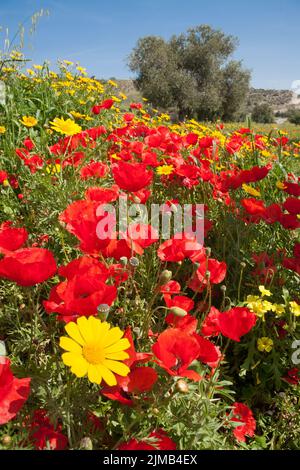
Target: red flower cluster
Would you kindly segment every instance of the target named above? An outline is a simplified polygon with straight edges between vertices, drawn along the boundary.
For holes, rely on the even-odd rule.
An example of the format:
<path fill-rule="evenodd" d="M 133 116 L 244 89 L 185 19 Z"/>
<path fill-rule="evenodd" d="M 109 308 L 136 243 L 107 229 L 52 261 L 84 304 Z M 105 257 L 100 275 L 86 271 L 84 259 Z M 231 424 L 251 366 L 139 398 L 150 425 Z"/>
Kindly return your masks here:
<path fill-rule="evenodd" d="M 35 449 L 40 450 L 63 450 L 67 448 L 68 444 L 68 439 L 62 432 L 62 426 L 60 425 L 54 426 L 50 421 L 45 410 L 35 410 L 33 418 L 29 425 L 29 433 L 30 441 L 34 444 Z"/>
<path fill-rule="evenodd" d="M 118 450 L 176 450 L 176 444 L 168 436 L 164 430 L 160 429 L 152 432 L 145 440 L 139 441 L 133 438 L 129 442 L 123 443 L 118 447 Z"/>
<path fill-rule="evenodd" d="M 241 442 L 246 442 L 246 436 L 253 437 L 255 432 L 256 426 L 256 422 L 251 411 L 246 404 L 236 402 L 233 406 L 234 406 L 233 411 L 233 416 L 230 421 L 237 422 L 241 422 L 242 424 L 238 426 L 234 429 L 233 433 L 237 440 Z"/>
<path fill-rule="evenodd" d="M 20 248 L 26 241 L 28 237 L 26 229 L 22 228 L 15 228 L 11 227 L 12 222 L 6 221 L 0 227 L 0 251 L 4 256 L 0 261 L 0 277 L 13 281 L 22 286 L 32 286 L 36 284 L 44 282 L 55 274 L 57 269 L 56 263 L 52 253 L 46 249 L 34 247 L 26 248 Z"/>
<path fill-rule="evenodd" d="M 14 376 L 10 368 L 10 360 L 0 355 L 0 425 L 4 424 L 13 419 L 17 414 L 27 400 L 30 392 L 30 378 L 19 379 Z"/>
<path fill-rule="evenodd" d="M 59 319 L 68 322 L 74 320 L 79 316 L 86 315 L 84 316 L 96 315 L 99 305 L 104 304 L 110 306 L 116 298 L 117 292 L 116 287 L 111 285 L 107 285 L 106 281 L 116 273 L 118 266 L 114 265 L 109 268 L 95 259 L 87 256 L 82 257 L 72 261 L 68 265 L 59 268 L 58 272 L 60 276 L 67 278 L 51 289 L 49 300 L 43 302 L 45 309 L 48 313 L 57 313 Z"/>

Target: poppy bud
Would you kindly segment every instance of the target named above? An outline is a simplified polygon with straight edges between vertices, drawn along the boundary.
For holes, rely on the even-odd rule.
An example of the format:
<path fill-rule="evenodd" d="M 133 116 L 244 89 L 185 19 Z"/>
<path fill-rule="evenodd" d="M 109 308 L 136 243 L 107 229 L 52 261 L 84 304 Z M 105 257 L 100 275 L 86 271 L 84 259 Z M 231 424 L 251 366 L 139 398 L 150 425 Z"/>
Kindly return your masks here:
<path fill-rule="evenodd" d="M 167 282 L 171 280 L 172 276 L 172 272 L 168 270 L 163 270 L 159 277 L 159 284 L 162 285 L 166 284 Z"/>
<path fill-rule="evenodd" d="M 227 286 L 223 285 L 220 287 L 223 292 L 225 292 L 227 288 L 225 287 Z"/>
<path fill-rule="evenodd" d="M 211 253 L 211 248 L 210 247 L 206 247 L 205 250 L 207 257 L 210 257 Z"/>
<path fill-rule="evenodd" d="M 128 262 L 128 258 L 125 256 L 124 256 L 120 258 L 120 263 L 124 266 L 126 266 Z"/>
<path fill-rule="evenodd" d="M 183 317 L 187 315 L 187 314 L 186 310 L 183 309 L 179 307 L 171 307 L 170 310 L 170 312 L 179 317 Z"/>
<path fill-rule="evenodd" d="M 246 263 L 245 262 L 241 262 L 240 264 L 242 268 L 245 268 L 246 267 Z"/>
<path fill-rule="evenodd" d="M 181 393 L 187 393 L 189 392 L 189 388 L 187 383 L 182 379 L 179 379 L 176 383 L 176 390 Z"/>
<path fill-rule="evenodd" d="M 80 440 L 79 446 L 81 450 L 93 450 L 93 445 L 91 440 L 90 437 L 85 437 Z"/>
<path fill-rule="evenodd" d="M 11 442 L 12 439 L 11 438 L 9 435 L 4 435 L 2 438 L 2 444 L 5 446 L 9 446 Z"/>

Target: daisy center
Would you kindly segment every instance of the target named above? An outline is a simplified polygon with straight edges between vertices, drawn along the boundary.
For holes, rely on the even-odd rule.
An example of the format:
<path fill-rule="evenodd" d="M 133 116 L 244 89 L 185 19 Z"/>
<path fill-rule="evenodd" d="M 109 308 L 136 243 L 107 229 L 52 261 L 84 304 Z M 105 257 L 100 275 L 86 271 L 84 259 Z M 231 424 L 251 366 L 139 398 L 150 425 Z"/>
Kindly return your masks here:
<path fill-rule="evenodd" d="M 95 344 L 88 344 L 83 347 L 83 355 L 84 357 L 87 361 L 88 362 L 92 364 L 98 364 L 102 363 L 105 358 L 104 349 L 101 345 Z"/>

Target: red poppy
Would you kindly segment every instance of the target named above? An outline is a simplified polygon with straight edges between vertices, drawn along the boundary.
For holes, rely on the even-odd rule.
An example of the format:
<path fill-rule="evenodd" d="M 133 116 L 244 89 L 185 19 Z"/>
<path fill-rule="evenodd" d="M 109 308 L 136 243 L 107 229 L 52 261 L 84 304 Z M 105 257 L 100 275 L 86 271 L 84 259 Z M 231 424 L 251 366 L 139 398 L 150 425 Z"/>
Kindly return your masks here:
<path fill-rule="evenodd" d="M 27 150 L 32 151 L 35 146 L 33 142 L 30 137 L 28 137 L 24 139 L 23 144 L 26 148 Z"/>
<path fill-rule="evenodd" d="M 240 342 L 240 337 L 248 333 L 254 326 L 256 322 L 256 318 L 255 314 L 245 307 L 236 307 L 220 314 L 219 319 L 219 324 L 220 332 L 225 336 L 235 341 Z"/>
<path fill-rule="evenodd" d="M 165 284 L 160 287 L 160 292 L 163 294 L 176 294 L 180 292 L 181 288 L 180 284 L 177 281 L 171 280 Z"/>
<path fill-rule="evenodd" d="M 36 284 L 41 283 L 52 277 L 56 272 L 57 268 L 55 260 L 52 253 L 49 250 L 41 248 L 23 248 L 7 254 L 4 258 L 0 260 L 0 276 L 15 282 L 19 285 L 24 286 L 32 286 Z"/>
<path fill-rule="evenodd" d="M 199 266 L 195 272 L 189 284 L 189 287 L 196 292 L 200 292 L 204 290 L 208 283 L 213 284 L 217 284 L 221 283 L 224 279 L 226 275 L 227 267 L 225 262 L 220 262 L 215 259 L 209 259 L 201 262 Z"/>
<path fill-rule="evenodd" d="M 73 234 L 79 239 L 80 243 L 79 247 L 85 253 L 98 255 L 103 250 L 107 247 L 114 235 L 116 221 L 115 214 L 109 214 L 103 211 L 99 214 L 98 210 L 101 205 L 98 201 L 90 200 L 79 200 L 72 203 L 63 211 L 59 217 L 59 220 L 66 223 L 66 229 Z M 103 230 L 101 227 L 101 240 L 98 235 L 98 230 L 101 226 L 97 224 L 103 224 Z"/>
<path fill-rule="evenodd" d="M 296 197 L 300 197 L 300 185 L 296 183 L 284 182 L 284 191 L 292 196 Z"/>
<path fill-rule="evenodd" d="M 300 371 L 297 367 L 293 367 L 295 368 L 292 368 L 287 371 L 287 375 L 283 377 L 283 381 L 284 380 L 292 385 L 298 385 L 300 382 Z"/>
<path fill-rule="evenodd" d="M 30 424 L 30 441 L 34 444 L 35 449 L 40 450 L 63 450 L 67 448 L 68 444 L 68 438 L 61 432 L 62 428 L 61 424 L 54 426 L 50 421 L 47 415 L 45 410 L 36 410 L 34 414 L 32 422 Z"/>
<path fill-rule="evenodd" d="M 150 439 L 148 443 L 147 438 L 143 441 L 138 441 L 133 438 L 128 442 L 120 444 L 117 450 L 176 450 L 176 446 L 175 442 L 170 439 L 166 433 L 166 432 L 161 429 L 152 432 L 148 437 Z"/>
<path fill-rule="evenodd" d="M 289 212 L 291 214 L 296 214 L 294 215 L 300 214 L 300 199 L 298 199 L 294 197 L 291 197 L 287 198 L 283 205 L 283 208 Z"/>
<path fill-rule="evenodd" d="M 137 353 L 135 350 L 134 344 L 130 328 L 127 328 L 124 337 L 128 339 L 131 347 L 126 351 L 130 357 L 123 362 L 130 367 L 130 373 L 125 377 L 117 376 L 117 385 L 113 387 L 106 387 L 102 388 L 101 393 L 108 398 L 129 406 L 133 405 L 133 400 L 131 394 L 138 394 L 146 392 L 152 389 L 158 378 L 157 372 L 152 367 L 146 366 L 141 366 L 141 363 L 147 362 L 152 358 L 152 354 L 146 353 Z"/>
<path fill-rule="evenodd" d="M 28 237 L 28 234 L 25 228 L 15 228 L 11 227 L 12 223 L 11 221 L 5 221 L 0 226 L 0 252 L 4 253 L 7 251 L 14 251 L 20 248 L 26 241 Z"/>
<path fill-rule="evenodd" d="M 217 367 L 221 358 L 221 353 L 218 347 L 216 346 L 211 342 L 207 339 L 195 333 L 193 336 L 195 337 L 198 342 L 200 350 L 198 356 L 198 360 L 205 364 L 209 365 L 211 367 Z"/>
<path fill-rule="evenodd" d="M 3 183 L 6 179 L 7 181 L 9 176 L 8 173 L 6 171 L 0 170 L 0 184 L 4 184 Z"/>
<path fill-rule="evenodd" d="M 233 416 L 230 421 L 237 422 L 244 423 L 234 428 L 233 433 L 237 440 L 241 442 L 246 442 L 246 436 L 253 437 L 255 432 L 256 426 L 256 422 L 252 412 L 248 407 L 248 406 L 242 403 L 236 402 L 233 405 Z"/>
<path fill-rule="evenodd" d="M 212 306 L 209 313 L 204 320 L 201 327 L 201 334 L 206 337 L 216 336 L 220 333 L 219 320 L 221 313 L 221 312 L 214 307 Z"/>
<path fill-rule="evenodd" d="M 109 270 L 99 262 L 90 257 L 83 257 L 70 263 L 66 267 L 60 268 L 59 274 L 68 278 L 51 289 L 49 300 L 42 302 L 47 313 L 57 313 L 60 320 L 67 322 L 74 320 L 79 316 L 85 316 L 96 315 L 100 304 L 105 304 L 110 306 L 116 298 L 117 290 L 115 286 L 104 284 L 110 274 Z"/>
<path fill-rule="evenodd" d="M 10 367 L 10 360 L 2 356 L 0 359 L 0 425 L 4 424 L 13 419 L 17 414 L 27 400 L 30 392 L 30 378 L 19 379 L 13 376 Z"/>
<path fill-rule="evenodd" d="M 108 166 L 105 164 L 101 162 L 90 161 L 89 164 L 81 168 L 80 173 L 80 175 L 81 179 L 85 180 L 89 178 L 101 178 L 105 177 L 108 171 Z"/>
<path fill-rule="evenodd" d="M 158 336 L 157 342 L 152 347 L 152 351 L 158 359 L 157 363 L 168 372 L 171 376 L 178 376 L 187 377 L 195 381 L 200 380 L 199 374 L 192 370 L 187 369 L 195 359 L 197 359 L 201 351 L 199 344 L 196 338 L 177 328 L 171 328 L 166 330 Z"/>
<path fill-rule="evenodd" d="M 98 115 L 101 111 L 103 109 L 109 109 L 113 106 L 114 102 L 114 100 L 112 99 L 106 99 L 108 100 L 104 100 L 101 104 L 93 106 L 92 110 L 93 114 L 94 114 Z"/>
<path fill-rule="evenodd" d="M 108 188 L 96 187 L 91 187 L 86 190 L 85 195 L 88 200 L 94 201 L 99 203 L 100 204 L 104 204 L 115 201 L 119 196 L 119 189 L 117 185 L 112 186 Z"/>
<path fill-rule="evenodd" d="M 298 215 L 290 214 L 282 214 L 280 218 L 280 222 L 282 226 L 286 229 L 291 230 L 295 230 L 299 228 L 300 228 L 300 221 L 297 216 Z"/>
<path fill-rule="evenodd" d="M 126 190 L 130 192 L 136 192 L 150 185 L 152 181 L 153 177 L 152 171 L 146 169 L 145 165 L 141 163 L 128 163 L 123 161 L 112 165 L 112 171 L 114 179 L 116 183 L 121 189 Z"/>
<path fill-rule="evenodd" d="M 141 103 L 131 103 L 130 106 L 131 109 L 135 109 L 139 110 L 143 108 L 141 107 L 143 107 Z"/>
<path fill-rule="evenodd" d="M 180 295 L 172 297 L 171 295 L 165 294 L 164 295 L 164 299 L 167 307 L 170 308 L 177 307 L 186 311 L 187 312 L 191 311 L 194 307 L 194 301 L 188 297 L 186 296 L 182 296 Z"/>
<path fill-rule="evenodd" d="M 174 328 L 182 329 L 183 330 L 190 335 L 196 332 L 198 321 L 195 317 L 189 314 L 188 314 L 183 317 L 176 316 L 175 314 L 171 313 L 167 315 L 165 319 L 166 323 Z"/>
<path fill-rule="evenodd" d="M 282 263 L 285 268 L 295 271 L 296 273 L 300 275 L 300 243 L 296 243 L 293 251 L 294 257 L 288 258 L 284 258 Z"/>
<path fill-rule="evenodd" d="M 249 198 L 247 199 L 243 199 L 242 198 L 241 203 L 245 209 L 250 215 L 257 216 L 261 216 L 265 215 L 266 208 L 263 201 L 253 198 Z"/>
<path fill-rule="evenodd" d="M 190 258 L 193 262 L 197 261 L 205 256 L 205 251 L 202 245 L 197 242 L 196 238 L 187 234 L 182 234 L 180 239 L 177 235 L 171 238 L 172 239 L 167 240 L 160 245 L 157 251 L 158 257 L 163 261 L 169 261 L 178 262 L 183 260 L 186 258 Z"/>

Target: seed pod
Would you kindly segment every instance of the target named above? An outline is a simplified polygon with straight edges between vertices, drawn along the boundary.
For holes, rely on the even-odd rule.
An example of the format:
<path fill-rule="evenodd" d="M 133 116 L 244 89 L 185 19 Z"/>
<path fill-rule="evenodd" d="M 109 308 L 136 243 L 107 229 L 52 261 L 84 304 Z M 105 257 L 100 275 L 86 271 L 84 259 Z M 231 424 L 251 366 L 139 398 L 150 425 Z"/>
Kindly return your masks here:
<path fill-rule="evenodd" d="M 102 321 L 105 321 L 107 319 L 109 312 L 110 308 L 109 305 L 105 304 L 100 304 L 97 309 L 99 316 Z"/>
<path fill-rule="evenodd" d="M 2 444 L 5 446 L 9 446 L 11 442 L 12 439 L 11 438 L 9 435 L 4 435 L 2 438 Z"/>
<path fill-rule="evenodd" d="M 170 310 L 170 312 L 179 317 L 183 317 L 187 315 L 187 311 L 179 307 L 171 307 Z"/>
<path fill-rule="evenodd" d="M 129 260 L 130 265 L 134 267 L 137 267 L 139 265 L 139 261 L 138 258 L 134 257 L 131 257 Z"/>
<path fill-rule="evenodd" d="M 85 450 L 93 450 L 93 446 L 92 441 L 90 438 L 91 437 L 86 437 L 82 438 L 79 444 L 80 449 Z"/>
<path fill-rule="evenodd" d="M 189 392 L 189 387 L 187 383 L 183 379 L 179 379 L 176 383 L 176 387 L 175 387 L 177 391 L 184 394 Z"/>

